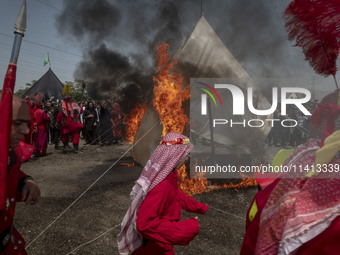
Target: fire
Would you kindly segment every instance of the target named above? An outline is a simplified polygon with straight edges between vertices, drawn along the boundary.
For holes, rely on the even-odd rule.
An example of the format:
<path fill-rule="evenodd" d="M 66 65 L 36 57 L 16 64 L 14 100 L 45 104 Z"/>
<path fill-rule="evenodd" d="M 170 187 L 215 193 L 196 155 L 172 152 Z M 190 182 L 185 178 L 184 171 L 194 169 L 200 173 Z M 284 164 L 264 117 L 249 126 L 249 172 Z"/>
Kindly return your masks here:
<path fill-rule="evenodd" d="M 134 140 L 134 138 L 136 134 L 143 117 L 145 112 L 147 108 L 145 105 L 137 105 L 133 110 L 126 118 L 126 125 L 127 123 L 126 131 L 126 135 L 125 139 L 131 142 L 128 143 L 132 144 Z"/>
<path fill-rule="evenodd" d="M 154 86 L 154 91 L 155 98 L 153 101 L 153 105 L 158 113 L 163 127 L 162 136 L 169 132 L 175 132 L 182 133 L 189 120 L 187 116 L 186 116 L 182 107 L 184 101 L 190 98 L 190 90 L 189 86 L 183 77 L 176 69 L 177 62 L 168 55 L 169 44 L 163 43 L 157 47 L 157 52 L 156 61 L 158 70 L 157 76 L 153 76 Z"/>
<path fill-rule="evenodd" d="M 184 164 L 178 171 L 178 176 L 179 188 L 186 194 L 190 196 L 194 195 L 195 194 L 200 194 L 205 193 L 210 191 L 208 187 L 208 179 L 203 177 L 192 179 L 189 178 L 186 172 L 186 167 Z"/>
<path fill-rule="evenodd" d="M 190 88 L 182 75 L 176 70 L 177 66 L 177 61 L 171 58 L 168 53 L 169 45 L 163 42 L 157 49 L 156 63 L 157 65 L 157 75 L 153 77 L 154 85 L 154 91 L 155 98 L 153 101 L 153 105 L 158 113 L 163 127 L 162 136 L 169 132 L 176 132 L 183 133 L 184 129 L 189 122 L 188 118 L 185 114 L 182 106 L 184 101 L 190 99 Z M 241 182 L 237 184 L 230 183 L 219 186 L 217 185 L 211 185 L 203 175 L 190 179 L 186 172 L 186 167 L 182 166 L 178 171 L 178 176 L 179 186 L 182 191 L 188 195 L 200 194 L 215 190 L 230 188 L 237 188 L 257 185 L 256 181 L 253 179 L 242 178 Z"/>
<path fill-rule="evenodd" d="M 119 165 L 130 167 L 132 167 L 136 164 L 134 162 L 132 163 L 120 163 Z"/>
<path fill-rule="evenodd" d="M 211 185 L 207 179 L 208 178 L 204 178 L 204 174 L 200 173 L 201 176 L 197 176 L 190 180 L 186 172 L 186 168 L 184 164 L 178 171 L 178 174 L 179 188 L 186 194 L 190 196 L 197 194 L 207 193 L 211 191 L 217 190 L 228 189 L 234 189 L 236 192 L 240 188 L 252 186 L 257 186 L 258 183 L 257 183 L 256 179 L 252 178 L 247 178 L 243 176 L 242 177 L 242 181 L 238 183 L 235 183 L 231 182 L 228 184 L 224 183 L 226 184 L 221 185 L 213 184 Z"/>
<path fill-rule="evenodd" d="M 235 184 L 231 182 L 228 184 L 218 185 L 214 184 L 213 190 L 228 189 L 234 188 L 237 192 L 238 191 L 237 189 L 239 188 L 251 186 L 257 186 L 258 184 L 255 178 L 246 178 L 242 176 L 242 181 L 239 183 Z"/>

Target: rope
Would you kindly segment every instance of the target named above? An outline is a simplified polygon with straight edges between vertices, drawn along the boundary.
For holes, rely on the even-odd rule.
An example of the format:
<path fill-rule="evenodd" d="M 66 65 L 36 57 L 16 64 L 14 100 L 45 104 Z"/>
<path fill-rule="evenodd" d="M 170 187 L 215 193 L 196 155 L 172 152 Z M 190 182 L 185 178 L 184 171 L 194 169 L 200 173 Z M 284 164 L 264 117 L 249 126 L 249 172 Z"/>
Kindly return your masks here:
<path fill-rule="evenodd" d="M 116 163 L 120 161 L 120 159 L 124 156 L 147 134 L 159 123 L 157 122 L 134 144 L 117 160 L 100 176 L 97 179 L 74 201 L 58 216 L 46 227 L 43 231 L 26 246 L 26 248 L 30 248 L 28 247 L 33 244 L 40 236 L 44 234 L 47 229 L 48 229 L 71 207 L 90 189 L 109 171 Z"/>
<path fill-rule="evenodd" d="M 87 245 L 97 240 L 101 237 L 115 229 L 121 225 L 122 224 L 119 224 L 109 229 L 103 233 L 91 240 L 87 242 L 80 245 L 70 252 L 65 255 L 69 255 L 73 253 L 82 247 Z"/>
<path fill-rule="evenodd" d="M 104 132 L 99 134 L 99 136 L 89 144 L 93 145 L 95 142 L 99 141 L 100 138 L 101 140 L 101 136 L 102 136 L 108 132 L 109 131 L 113 131 L 113 128 L 118 124 L 123 121 L 120 120 L 119 121 L 109 128 Z M 97 125 L 96 129 L 97 128 L 99 128 L 101 127 Z"/>
<path fill-rule="evenodd" d="M 210 208 L 217 211 L 225 214 L 230 215 L 242 220 L 243 221 L 245 220 L 244 217 L 239 216 L 225 211 L 215 208 L 207 204 L 206 205 Z"/>
<path fill-rule="evenodd" d="M 73 253 L 82 247 L 87 245 L 97 240 L 101 237 L 115 229 L 121 225 L 119 224 L 109 229 L 103 233 L 91 240 L 80 245 L 70 252 L 65 255 L 69 255 Z M 218 209 L 211 206 L 207 204 L 206 205 L 210 207 L 209 208 L 225 214 L 233 216 L 244 221 L 244 218 L 234 214 Z"/>

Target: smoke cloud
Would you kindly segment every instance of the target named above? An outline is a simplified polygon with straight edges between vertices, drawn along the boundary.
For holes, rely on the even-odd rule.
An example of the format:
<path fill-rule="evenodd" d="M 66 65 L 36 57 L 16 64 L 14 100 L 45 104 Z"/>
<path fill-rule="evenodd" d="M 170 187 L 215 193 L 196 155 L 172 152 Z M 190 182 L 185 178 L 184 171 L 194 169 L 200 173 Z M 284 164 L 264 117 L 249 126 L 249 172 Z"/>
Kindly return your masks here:
<path fill-rule="evenodd" d="M 69 0 L 71 1 L 64 1 L 65 8 L 63 13 L 57 17 L 57 28 L 60 34 L 68 36 L 74 36 L 78 40 L 86 39 L 90 42 L 100 41 L 111 35 L 114 29 L 119 23 L 121 19 L 120 11 L 112 4 L 105 0 L 81 1 Z"/>
<path fill-rule="evenodd" d="M 73 44 L 77 44 L 83 49 L 83 60 L 78 64 L 74 77 L 78 79 L 84 79 L 90 82 L 89 92 L 91 97 L 97 99 L 112 98 L 119 101 L 127 114 L 135 104 L 151 100 L 153 87 L 152 76 L 155 72 L 153 60 L 156 46 L 163 41 L 169 43 L 171 54 L 175 51 L 181 41 L 191 32 L 201 15 L 201 1 L 193 0 L 158 1 L 142 0 L 129 0 L 125 1 L 115 0 L 64 0 L 64 11 L 56 18 L 56 27 L 61 35 L 71 40 Z M 273 77 L 298 76 L 303 72 L 311 72 L 299 50 L 293 50 L 286 38 L 281 15 L 289 1 L 285 0 L 277 2 L 262 0 L 235 0 L 229 1 L 217 0 L 215 1 L 203 1 L 203 10 L 204 16 L 230 51 L 252 77 Z M 183 67 L 183 73 L 189 73 L 192 67 Z M 213 69 L 210 74 L 206 73 L 209 77 L 213 76 Z"/>

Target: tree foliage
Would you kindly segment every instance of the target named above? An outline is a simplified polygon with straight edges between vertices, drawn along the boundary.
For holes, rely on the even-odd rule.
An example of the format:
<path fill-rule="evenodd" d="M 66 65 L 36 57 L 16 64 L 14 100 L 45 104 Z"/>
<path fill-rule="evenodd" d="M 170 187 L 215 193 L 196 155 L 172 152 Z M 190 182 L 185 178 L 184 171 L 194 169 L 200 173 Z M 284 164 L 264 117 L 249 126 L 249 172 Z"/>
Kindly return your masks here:
<path fill-rule="evenodd" d="M 33 80 L 29 83 L 26 83 L 26 87 L 22 89 L 19 89 L 15 94 L 21 97 L 37 82 L 37 80 Z"/>
<path fill-rule="evenodd" d="M 84 87 L 83 82 L 82 80 L 77 80 L 73 81 L 67 81 L 63 84 L 71 84 L 71 95 L 77 103 L 78 102 L 84 100 L 88 100 L 90 99 L 88 95 L 87 88 L 87 86 Z"/>

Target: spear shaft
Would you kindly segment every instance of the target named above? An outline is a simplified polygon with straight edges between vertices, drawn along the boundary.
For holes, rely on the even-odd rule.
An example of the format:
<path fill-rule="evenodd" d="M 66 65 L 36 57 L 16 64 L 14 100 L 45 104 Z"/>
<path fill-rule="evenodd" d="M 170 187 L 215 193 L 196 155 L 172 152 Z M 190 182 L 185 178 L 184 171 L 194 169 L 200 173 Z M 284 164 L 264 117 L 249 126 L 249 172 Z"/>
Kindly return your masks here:
<path fill-rule="evenodd" d="M 0 141 L 1 139 L 0 148 L 0 210 L 6 210 L 6 197 L 7 175 L 8 162 L 12 122 L 12 107 L 13 95 L 16 77 L 16 66 L 19 54 L 22 38 L 24 36 L 24 32 L 26 28 L 26 0 L 24 0 L 23 4 L 15 24 L 15 37 L 12 49 L 12 53 L 3 85 L 3 89 L 0 106 L 0 114 L 1 118 L 0 131 Z"/>

